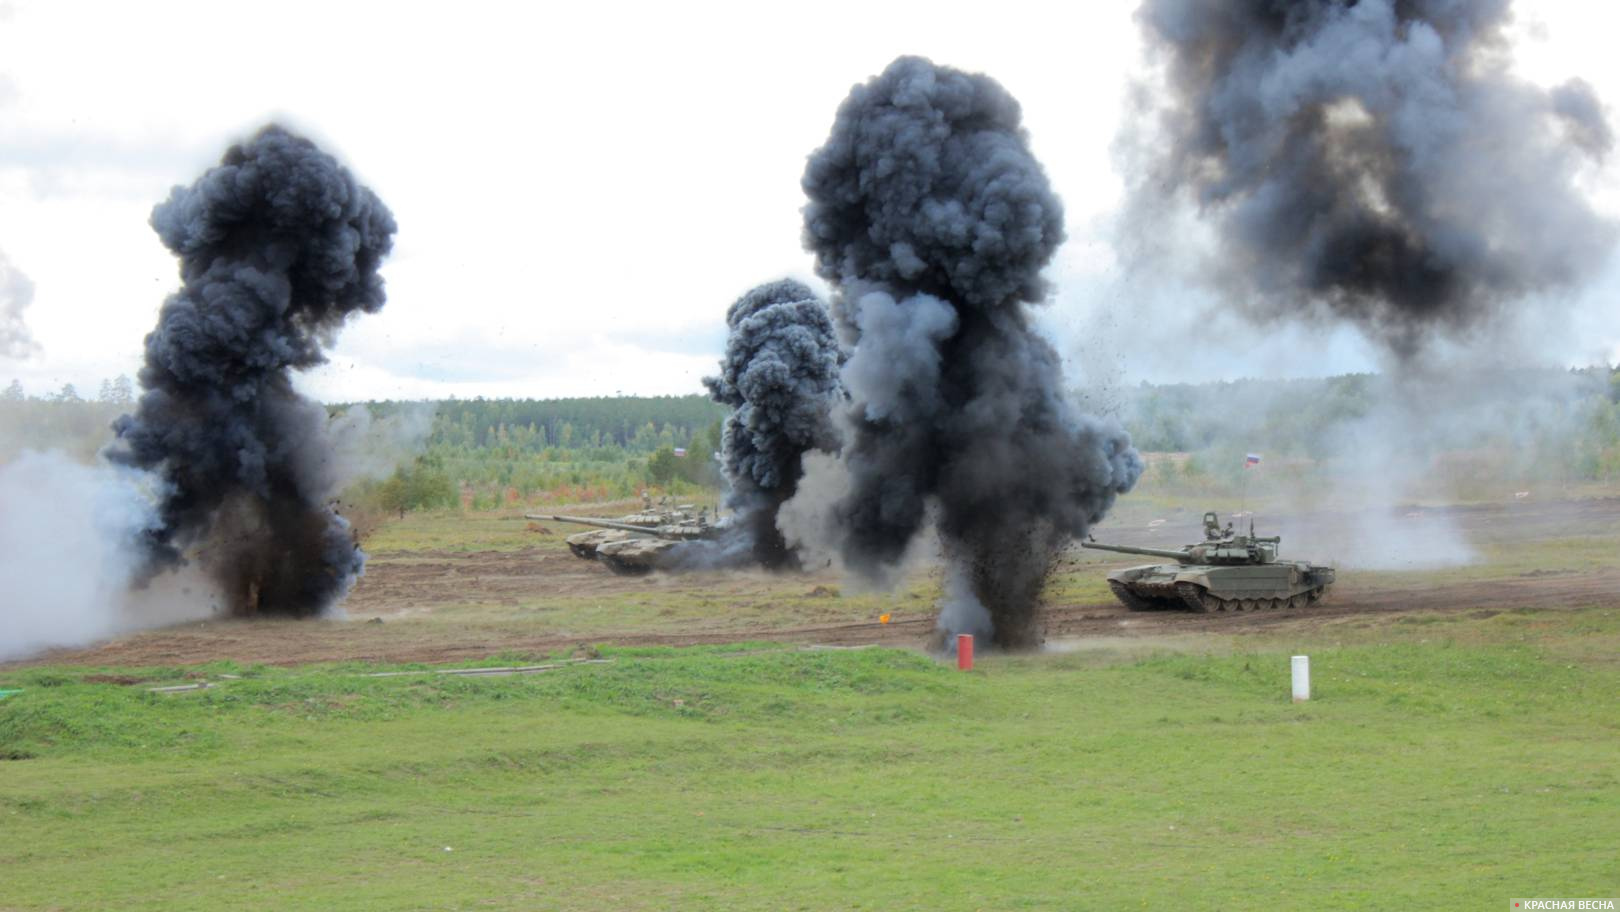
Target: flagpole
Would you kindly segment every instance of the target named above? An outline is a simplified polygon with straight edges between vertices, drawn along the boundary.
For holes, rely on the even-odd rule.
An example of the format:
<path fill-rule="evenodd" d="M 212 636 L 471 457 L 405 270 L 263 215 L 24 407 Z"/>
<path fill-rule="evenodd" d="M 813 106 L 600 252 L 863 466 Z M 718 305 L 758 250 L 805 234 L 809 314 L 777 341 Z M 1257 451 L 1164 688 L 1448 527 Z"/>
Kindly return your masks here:
<path fill-rule="evenodd" d="M 1255 468 L 1260 462 L 1260 455 L 1252 453 L 1245 453 L 1242 477 L 1240 484 L 1240 516 L 1247 513 L 1246 506 L 1246 492 L 1249 470 Z"/>

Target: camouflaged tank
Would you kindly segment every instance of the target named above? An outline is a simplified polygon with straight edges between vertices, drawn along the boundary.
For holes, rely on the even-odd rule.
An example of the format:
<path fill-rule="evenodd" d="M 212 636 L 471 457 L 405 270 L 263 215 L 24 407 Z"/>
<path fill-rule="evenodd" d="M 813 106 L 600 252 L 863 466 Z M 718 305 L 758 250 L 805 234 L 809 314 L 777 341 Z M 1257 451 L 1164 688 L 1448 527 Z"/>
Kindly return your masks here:
<path fill-rule="evenodd" d="M 1317 602 L 1326 595 L 1335 578 L 1334 568 L 1302 561 L 1282 561 L 1278 556 L 1280 537 L 1255 537 L 1251 526 L 1249 535 L 1235 534 L 1230 524 L 1222 530 L 1215 512 L 1204 514 L 1205 541 L 1176 550 L 1141 548 L 1082 541 L 1081 546 L 1089 549 L 1167 558 L 1176 562 L 1129 567 L 1109 574 L 1108 582 L 1116 597 L 1131 610 L 1189 610 L 1201 613 L 1212 611 L 1299 608 Z"/>
<path fill-rule="evenodd" d="M 599 527 L 603 532 L 618 533 L 618 538 L 596 544 L 593 555 L 616 573 L 632 575 L 641 574 L 666 566 L 671 551 L 682 542 L 712 539 L 718 532 L 717 527 L 709 523 L 706 508 L 695 517 L 649 527 L 598 518 L 555 515 L 544 517 L 553 521 Z"/>
<path fill-rule="evenodd" d="M 649 496 L 643 494 L 643 511 L 619 517 L 615 520 L 600 520 L 643 529 L 651 529 L 695 519 L 694 505 L 669 506 L 667 497 L 662 499 L 655 505 Z M 601 545 L 628 540 L 634 533 L 621 528 L 608 528 L 578 533 L 568 536 L 565 540 L 571 551 L 576 557 L 587 560 L 596 560 Z M 557 519 L 549 515 L 525 514 L 526 519 L 536 521 Z"/>

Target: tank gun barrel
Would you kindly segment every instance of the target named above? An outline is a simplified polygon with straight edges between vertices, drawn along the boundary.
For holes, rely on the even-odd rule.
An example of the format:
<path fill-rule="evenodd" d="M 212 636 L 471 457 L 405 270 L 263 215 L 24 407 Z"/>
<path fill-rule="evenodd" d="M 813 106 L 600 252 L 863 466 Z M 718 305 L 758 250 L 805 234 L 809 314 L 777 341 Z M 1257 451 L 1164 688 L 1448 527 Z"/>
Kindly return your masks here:
<path fill-rule="evenodd" d="M 560 515 L 526 514 L 526 518 L 538 520 L 547 520 L 642 533 L 646 533 L 650 530 L 645 526 L 598 518 L 588 517 L 576 517 Z"/>
<path fill-rule="evenodd" d="M 1184 551 L 1174 550 L 1145 548 L 1097 543 L 1093 541 L 1080 541 L 1081 548 L 1157 557 L 1166 558 L 1185 563 L 1192 559 L 1190 555 Z"/>
<path fill-rule="evenodd" d="M 549 520 L 631 532 L 635 538 L 653 538 L 671 541 L 686 541 L 712 538 L 718 533 L 719 527 L 710 524 L 701 516 L 697 519 L 652 526 L 640 525 L 593 517 L 576 517 L 560 515 L 547 515 L 540 517 Z"/>

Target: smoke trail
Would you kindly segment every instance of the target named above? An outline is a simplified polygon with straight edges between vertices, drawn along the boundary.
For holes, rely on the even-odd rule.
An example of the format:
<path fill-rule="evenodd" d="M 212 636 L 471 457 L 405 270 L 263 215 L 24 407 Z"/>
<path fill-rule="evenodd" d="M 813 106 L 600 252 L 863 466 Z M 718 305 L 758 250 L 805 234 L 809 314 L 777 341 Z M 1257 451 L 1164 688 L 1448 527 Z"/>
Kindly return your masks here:
<path fill-rule="evenodd" d="M 853 349 L 842 377 L 853 401 L 844 463 L 850 491 L 833 510 L 844 565 L 871 577 L 882 577 L 898 563 L 934 505 L 951 581 L 940 623 L 947 631 L 989 634 L 1003 647 L 1037 643 L 1035 603 L 1056 548 L 1086 531 L 1139 476 L 1143 463 L 1119 426 L 1083 416 L 1063 396 L 1061 363 L 1052 346 L 1033 331 L 1026 305 L 1043 301 L 1048 290 L 1040 272 L 1064 237 L 1061 205 L 1027 146 L 1018 103 L 994 80 L 905 56 L 851 94 L 840 107 L 828 142 L 811 155 L 805 174 L 805 244 L 816 256 L 818 272 L 837 287 L 834 314 Z"/>
<path fill-rule="evenodd" d="M 728 486 L 727 505 L 735 517 L 731 525 L 745 536 L 753 559 L 767 568 L 778 569 L 798 563 L 777 527 L 777 515 L 783 503 L 794 495 L 803 472 L 801 459 L 808 450 L 835 451 L 839 445 L 830 413 L 839 396 L 839 370 L 842 358 L 829 312 L 808 287 L 794 280 L 780 280 L 754 288 L 736 301 L 727 312 L 729 335 L 720 375 L 703 379 L 713 399 L 734 409 L 724 426 L 723 463 Z"/>
<path fill-rule="evenodd" d="M 4 253 L 0 251 L 0 357 L 25 358 L 39 349 L 23 320 L 23 311 L 31 304 L 34 292 L 33 282 L 10 262 Z"/>
<path fill-rule="evenodd" d="M 139 407 L 114 424 L 120 441 L 108 455 L 115 462 L 158 472 L 165 482 L 158 526 L 145 537 L 150 574 L 179 565 L 183 549 L 197 545 L 202 564 L 221 584 L 235 613 L 314 614 L 345 594 L 364 562 L 345 521 L 325 506 L 342 469 L 332 457 L 325 408 L 294 393 L 290 371 L 323 363 L 323 347 L 355 312 L 377 312 L 385 301 L 378 266 L 391 247 L 395 224 L 387 208 L 332 157 L 284 129 L 272 125 L 226 153 L 221 164 L 153 210 L 151 225 L 180 260 L 183 288 L 164 303 L 156 329 L 147 337 Z"/>
<path fill-rule="evenodd" d="M 1151 49 L 1164 61 L 1167 95 L 1136 118 L 1122 145 L 1132 174 L 1130 241 L 1151 249 L 1165 233 L 1168 211 L 1194 204 L 1212 226 L 1218 248 L 1208 276 L 1228 298 L 1257 317 L 1322 316 L 1349 321 L 1408 361 L 1436 335 L 1465 336 L 1529 297 L 1570 288 L 1591 274 L 1612 247 L 1616 228 L 1593 211 L 1574 184 L 1582 169 L 1611 150 L 1614 137 L 1590 86 L 1577 80 L 1548 92 L 1514 78 L 1507 70 L 1502 29 L 1509 17 L 1507 1 L 1395 0 L 1206 3 L 1199 0 L 1146 0 L 1138 15 Z"/>

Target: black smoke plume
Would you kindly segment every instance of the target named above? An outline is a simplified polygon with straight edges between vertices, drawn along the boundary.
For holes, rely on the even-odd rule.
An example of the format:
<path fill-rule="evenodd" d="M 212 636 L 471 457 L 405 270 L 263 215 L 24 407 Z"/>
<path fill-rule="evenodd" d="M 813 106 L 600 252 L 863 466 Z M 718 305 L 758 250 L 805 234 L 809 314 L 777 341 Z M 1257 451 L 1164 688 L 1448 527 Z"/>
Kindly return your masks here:
<path fill-rule="evenodd" d="M 1577 80 L 1547 92 L 1509 73 L 1503 29 L 1509 18 L 1508 0 L 1327 0 L 1207 2 L 1203 0 L 1146 0 L 1138 14 L 1151 50 L 1164 65 L 1165 94 L 1143 93 L 1146 105 L 1124 143 L 1131 173 L 1135 240 L 1150 245 L 1165 232 L 1165 203 L 1195 207 L 1213 228 L 1217 246 L 1211 277 L 1228 298 L 1257 317 L 1322 316 L 1350 321 L 1405 360 L 1421 352 L 1434 335 L 1465 336 L 1527 298 L 1571 287 L 1590 274 L 1611 248 L 1615 228 L 1593 212 L 1574 182 L 1581 169 L 1609 152 L 1614 136 L 1589 85 Z"/>
<path fill-rule="evenodd" d="M 950 572 L 942 629 L 991 636 L 998 645 L 1023 648 L 1039 641 L 1034 609 L 1056 549 L 1087 530 L 1138 477 L 1143 464 L 1123 431 L 1080 414 L 1064 396 L 1060 358 L 1032 326 L 1028 308 L 1048 295 L 1040 272 L 1064 238 L 1062 207 L 1028 147 L 1017 100 L 989 78 L 905 56 L 850 94 L 839 109 L 830 137 L 810 158 L 805 173 L 805 245 L 816 257 L 817 271 L 838 289 L 833 312 L 852 351 L 842 377 L 852 399 L 843 458 L 851 490 L 834 508 L 833 526 L 845 566 L 882 577 L 898 563 L 934 508 Z"/>
<path fill-rule="evenodd" d="M 807 286 L 792 280 L 781 280 L 756 287 L 737 300 L 726 313 L 729 333 L 720 375 L 703 379 L 714 400 L 734 408 L 723 430 L 723 470 L 728 483 L 727 506 L 733 515 L 731 526 L 745 535 L 753 561 L 773 570 L 797 566 L 797 555 L 788 547 L 776 525 L 780 506 L 795 494 L 803 473 L 802 456 L 809 450 L 835 451 L 839 443 L 830 413 L 840 397 L 839 369 L 843 361 L 829 311 Z"/>
<path fill-rule="evenodd" d="M 146 539 L 150 575 L 181 564 L 183 551 L 195 547 L 201 562 L 223 587 L 233 612 L 300 616 L 318 613 L 346 593 L 365 562 L 344 520 L 325 505 L 337 480 L 329 445 L 326 409 L 294 392 L 290 373 L 323 363 L 323 349 L 352 314 L 377 312 L 386 300 L 378 266 L 391 247 L 395 224 L 389 210 L 330 155 L 282 128 L 272 126 L 227 151 L 220 165 L 154 208 L 150 224 L 180 261 L 183 287 L 163 303 L 156 329 L 148 336 L 137 410 L 114 423 L 119 440 L 109 455 L 114 461 L 158 472 L 166 485 L 160 507 L 161 525 Z"/>

